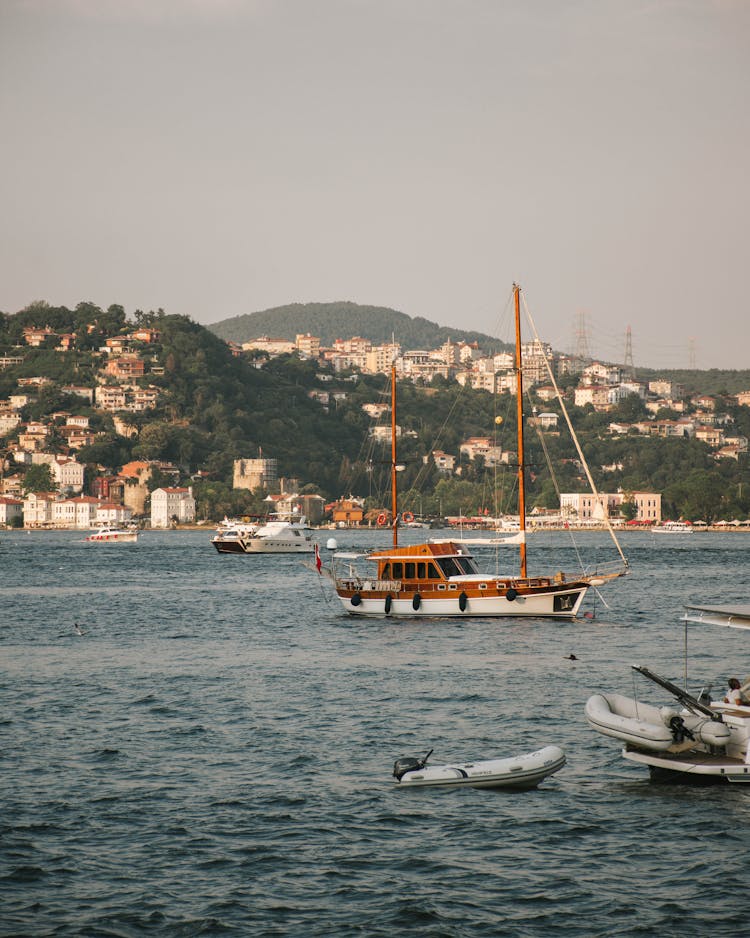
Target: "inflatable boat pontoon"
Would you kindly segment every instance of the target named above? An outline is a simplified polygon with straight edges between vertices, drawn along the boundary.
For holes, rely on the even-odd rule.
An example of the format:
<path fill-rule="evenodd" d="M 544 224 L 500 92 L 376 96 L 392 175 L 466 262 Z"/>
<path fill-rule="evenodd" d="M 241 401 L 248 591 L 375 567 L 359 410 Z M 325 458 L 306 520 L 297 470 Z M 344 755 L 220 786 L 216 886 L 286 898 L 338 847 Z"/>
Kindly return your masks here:
<path fill-rule="evenodd" d="M 503 788 L 521 790 L 534 788 L 545 778 L 557 772 L 565 765 L 566 759 L 563 750 L 556 746 L 548 746 L 534 752 L 508 758 L 466 763 L 452 763 L 428 767 L 427 762 L 432 750 L 422 759 L 406 758 L 397 760 L 394 765 L 393 775 L 397 786 L 404 788 L 421 787 L 444 787 Z"/>

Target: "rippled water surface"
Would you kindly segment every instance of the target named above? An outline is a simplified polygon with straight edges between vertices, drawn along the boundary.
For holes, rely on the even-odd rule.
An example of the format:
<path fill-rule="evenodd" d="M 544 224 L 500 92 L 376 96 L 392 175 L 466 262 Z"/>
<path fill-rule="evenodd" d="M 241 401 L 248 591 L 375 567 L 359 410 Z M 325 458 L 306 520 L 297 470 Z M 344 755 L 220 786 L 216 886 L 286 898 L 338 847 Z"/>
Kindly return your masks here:
<path fill-rule="evenodd" d="M 595 689 L 633 691 L 630 664 L 643 663 L 681 683 L 684 673 L 684 601 L 748 602 L 748 535 L 740 533 L 661 536 L 628 532 L 623 541 L 633 572 L 585 602 L 594 617 L 569 623 L 534 620 L 359 620 L 347 618 L 317 575 L 293 557 L 218 556 L 205 532 L 145 532 L 136 545 L 86 545 L 77 533 L 0 533 L 0 935 L 329 935 L 522 936 L 746 934 L 750 792 L 730 786 L 699 789 L 651 784 L 644 769 L 621 760 L 617 744 L 588 730 L 582 706 Z M 394 790 L 390 774 L 394 758 L 434 747 L 433 762 L 502 757 L 552 743 L 567 750 L 567 767 L 532 792 Z M 750 672 L 747 632 L 690 626 L 691 688 Z M 568 535 L 555 532 L 529 539 L 530 573 L 574 567 Z M 376 546 L 375 533 L 336 533 L 341 547 Z M 608 552 L 606 534 L 579 536 L 582 553 Z M 638 684 L 638 695 L 661 704 L 660 691 Z M 516 555 L 503 547 L 501 569 L 516 569 Z M 495 569 L 495 556 L 482 548 L 480 565 Z"/>

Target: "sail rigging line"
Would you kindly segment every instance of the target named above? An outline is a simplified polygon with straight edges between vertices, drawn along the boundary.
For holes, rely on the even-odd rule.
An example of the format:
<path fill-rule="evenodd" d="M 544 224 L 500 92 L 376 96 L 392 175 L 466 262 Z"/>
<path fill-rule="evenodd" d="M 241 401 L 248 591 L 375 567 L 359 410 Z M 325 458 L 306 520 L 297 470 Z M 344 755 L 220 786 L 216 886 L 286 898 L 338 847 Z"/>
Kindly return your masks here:
<path fill-rule="evenodd" d="M 357 454 L 350 462 L 346 472 L 340 474 L 340 480 L 346 489 L 351 491 L 355 488 L 355 484 L 363 473 L 368 481 L 368 497 L 375 497 L 376 501 L 383 502 L 386 490 L 380 479 L 381 473 L 375 478 L 375 464 L 381 465 L 390 461 L 381 457 L 383 446 L 382 440 L 378 440 L 372 432 L 380 423 L 382 416 L 377 416 L 369 414 L 368 432 L 363 435 Z M 387 382 L 382 391 L 378 392 L 379 397 L 384 399 L 389 393 L 389 388 Z"/>
<path fill-rule="evenodd" d="M 454 413 L 466 391 L 466 386 L 459 385 L 460 390 L 457 392 L 452 404 L 443 422 L 434 436 L 430 445 L 427 451 L 429 455 L 437 448 L 444 432 L 452 420 Z M 429 457 L 419 470 L 411 486 L 411 490 L 415 491 L 421 494 L 425 489 L 427 482 L 427 476 L 431 467 Z M 410 505 L 409 507 L 412 509 L 416 506 Z"/>
<path fill-rule="evenodd" d="M 608 510 L 596 486 L 584 455 L 564 401 L 548 359 L 545 355 L 545 363 L 549 378 L 555 390 L 556 395 L 578 454 L 592 492 L 602 511 L 605 523 L 611 538 L 625 567 L 629 566 L 628 561 L 623 552 L 609 518 Z M 537 342 L 541 343 L 533 318 L 524 297 L 524 309 L 535 338 Z"/>
<path fill-rule="evenodd" d="M 547 446 L 546 440 L 538 424 L 535 428 L 538 439 L 544 453 L 550 477 L 558 499 L 558 503 L 562 502 L 559 484 Z M 586 567 L 579 546 L 572 529 L 568 527 L 567 530 L 571 545 L 575 553 L 580 569 L 585 572 Z M 601 601 L 609 608 L 604 600 Z"/>

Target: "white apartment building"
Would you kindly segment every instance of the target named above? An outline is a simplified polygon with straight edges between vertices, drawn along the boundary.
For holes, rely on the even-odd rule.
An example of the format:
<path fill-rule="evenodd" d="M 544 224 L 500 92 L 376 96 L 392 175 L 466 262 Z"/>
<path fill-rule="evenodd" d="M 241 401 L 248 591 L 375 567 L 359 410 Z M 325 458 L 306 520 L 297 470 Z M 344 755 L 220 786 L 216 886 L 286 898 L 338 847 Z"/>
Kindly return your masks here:
<path fill-rule="evenodd" d="M 126 397 L 124 389 L 119 386 L 113 386 L 99 385 L 95 391 L 95 397 L 96 405 L 105 410 L 115 411 L 125 409 Z"/>
<path fill-rule="evenodd" d="M 599 386 L 591 385 L 589 386 L 579 387 L 575 388 L 574 395 L 574 402 L 577 407 L 582 407 L 588 404 L 592 404 L 596 410 L 604 410 L 610 405 L 610 388 L 607 386 Z"/>
<path fill-rule="evenodd" d="M 473 460 L 479 457 L 483 458 L 485 466 L 491 467 L 501 464 L 503 460 L 502 447 L 497 445 L 493 445 L 491 438 L 487 437 L 471 437 L 460 444 L 459 452 L 463 456 L 467 456 L 469 460 Z"/>
<path fill-rule="evenodd" d="M 670 399 L 674 399 L 684 397 L 685 392 L 684 385 L 664 379 L 658 379 L 648 383 L 648 391 L 656 396 Z"/>
<path fill-rule="evenodd" d="M 15 413 L 2 413 L 0 416 L 0 436 L 4 436 L 14 430 L 21 423 L 21 419 L 19 415 Z"/>
<path fill-rule="evenodd" d="M 455 457 L 440 450 L 434 450 L 432 453 L 432 457 L 436 467 L 442 473 L 449 474 L 453 472 L 455 465 Z"/>
<path fill-rule="evenodd" d="M 362 405 L 362 410 L 374 419 L 380 419 L 384 413 L 390 410 L 390 405 L 385 403 L 366 403 Z"/>
<path fill-rule="evenodd" d="M 386 344 L 370 348 L 364 355 L 364 365 L 363 369 L 369 373 L 389 373 L 393 362 L 401 355 L 401 345 L 397 344 Z"/>
<path fill-rule="evenodd" d="M 107 523 L 122 524 L 131 520 L 133 512 L 129 506 L 108 502 L 101 502 L 97 504 L 95 520 L 97 526 Z"/>
<path fill-rule="evenodd" d="M 620 516 L 623 503 L 632 500 L 636 507 L 635 521 L 661 522 L 661 494 L 642 492 L 618 493 L 600 493 L 598 498 L 591 493 L 560 493 L 560 507 L 562 516 L 568 520 L 580 522 L 604 522 L 605 518 L 616 518 Z"/>
<path fill-rule="evenodd" d="M 553 351 L 550 344 L 535 341 L 528 343 L 522 343 L 521 350 L 521 358 L 524 383 L 530 385 L 549 381 L 549 372 L 548 363 L 553 361 Z"/>
<path fill-rule="evenodd" d="M 51 474 L 60 492 L 68 495 L 82 492 L 84 481 L 84 466 L 74 458 L 41 452 L 32 454 L 32 464 L 45 464 L 49 466 Z"/>
<path fill-rule="evenodd" d="M 28 528 L 49 527 L 53 524 L 53 506 L 58 496 L 54 493 L 29 493 L 23 501 L 24 526 Z"/>
<path fill-rule="evenodd" d="M 558 427 L 559 416 L 553 412 L 542 412 L 532 419 L 540 428 L 547 430 L 556 430 Z"/>
<path fill-rule="evenodd" d="M 23 500 L 7 496 L 0 496 L 0 525 L 8 526 L 12 524 L 15 518 L 23 518 Z"/>
<path fill-rule="evenodd" d="M 376 441 L 390 443 L 392 440 L 392 430 L 390 425 L 379 425 L 368 428 L 368 436 L 374 438 Z M 397 439 L 401 437 L 402 431 L 402 427 L 396 424 L 395 429 Z"/>
<path fill-rule="evenodd" d="M 495 354 L 492 360 L 494 369 L 496 372 L 513 370 L 515 364 L 513 352 L 503 352 Z"/>
<path fill-rule="evenodd" d="M 279 338 L 273 338 L 266 336 L 262 336 L 242 344 L 242 350 L 258 350 L 266 352 L 270 355 L 292 354 L 295 350 L 295 343 L 291 341 Z"/>
<path fill-rule="evenodd" d="M 72 498 L 56 500 L 52 507 L 52 524 L 56 527 L 87 529 L 91 528 L 95 523 L 97 509 L 100 503 L 98 499 L 92 496 L 80 496 Z"/>
<path fill-rule="evenodd" d="M 295 344 L 297 350 L 301 356 L 309 358 L 317 358 L 320 353 L 320 338 L 307 333 L 308 334 L 297 334 Z"/>
<path fill-rule="evenodd" d="M 175 518 L 179 524 L 195 522 L 195 500 L 192 495 L 192 487 L 172 487 L 155 489 L 151 494 L 151 528 L 169 528 Z"/>
<path fill-rule="evenodd" d="M 622 370 L 619 366 L 613 365 L 606 365 L 598 362 L 594 362 L 582 370 L 582 382 L 591 385 L 615 385 L 621 383 L 623 377 Z"/>

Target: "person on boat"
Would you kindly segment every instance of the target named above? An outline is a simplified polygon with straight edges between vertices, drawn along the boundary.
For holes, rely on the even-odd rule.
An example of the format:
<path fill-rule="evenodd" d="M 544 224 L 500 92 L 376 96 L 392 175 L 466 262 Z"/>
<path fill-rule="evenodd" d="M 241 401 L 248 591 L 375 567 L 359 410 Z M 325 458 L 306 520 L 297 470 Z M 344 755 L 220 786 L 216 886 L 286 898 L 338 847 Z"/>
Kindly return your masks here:
<path fill-rule="evenodd" d="M 750 703 L 742 690 L 741 682 L 736 677 L 728 678 L 728 690 L 724 698 L 724 702 L 741 706 L 746 706 Z"/>

